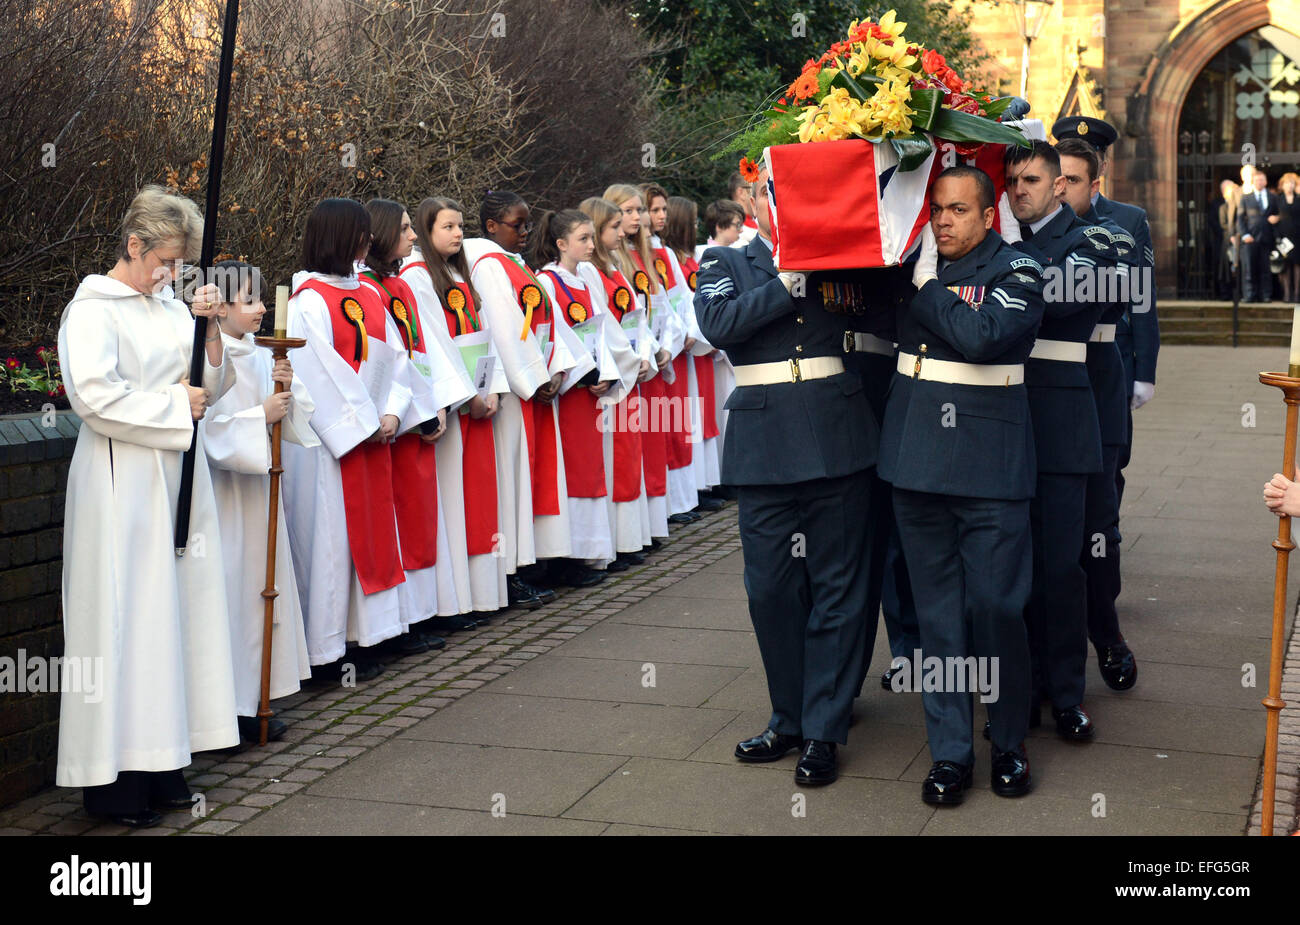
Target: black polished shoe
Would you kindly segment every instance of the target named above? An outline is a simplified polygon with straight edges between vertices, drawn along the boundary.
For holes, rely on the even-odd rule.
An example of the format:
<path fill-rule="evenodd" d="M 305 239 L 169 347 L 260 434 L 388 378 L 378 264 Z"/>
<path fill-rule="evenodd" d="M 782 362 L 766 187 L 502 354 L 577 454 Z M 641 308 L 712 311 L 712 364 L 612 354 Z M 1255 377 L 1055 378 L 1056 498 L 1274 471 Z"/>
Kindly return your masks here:
<path fill-rule="evenodd" d="M 881 677 L 881 688 L 887 691 L 893 692 L 892 684 L 892 680 L 896 675 L 904 670 L 902 667 L 891 667 L 884 672 Z"/>
<path fill-rule="evenodd" d="M 660 539 L 652 537 L 649 547 L 643 550 L 644 554 L 654 553 L 659 551 L 663 548 L 664 544 Z"/>
<path fill-rule="evenodd" d="M 1116 645 L 1097 649 L 1099 670 L 1107 686 L 1114 690 L 1121 691 L 1130 689 L 1136 684 L 1137 670 L 1135 656 L 1124 641 Z"/>
<path fill-rule="evenodd" d="M 633 552 L 629 553 L 619 553 L 618 558 L 626 563 L 630 566 L 639 566 L 645 564 L 646 558 L 644 552 Z"/>
<path fill-rule="evenodd" d="M 837 779 L 837 748 L 836 743 L 809 739 L 804 745 L 804 749 L 795 769 L 794 777 L 797 786 L 820 786 L 832 783 Z"/>
<path fill-rule="evenodd" d="M 725 507 L 725 503 L 721 499 L 702 497 L 695 509 L 696 512 L 707 513 L 715 512 Z"/>
<path fill-rule="evenodd" d="M 670 515 L 667 519 L 669 524 L 682 525 L 694 523 L 701 519 L 702 515 L 691 512 L 683 512 Z"/>
<path fill-rule="evenodd" d="M 1022 745 L 1015 750 L 1003 752 L 994 747 L 991 765 L 991 784 L 993 792 L 999 796 L 1016 797 L 1029 793 L 1031 786 L 1030 767 L 1024 747 Z"/>
<path fill-rule="evenodd" d="M 934 762 L 922 786 L 922 800 L 929 804 L 956 805 L 964 801 L 964 792 L 971 786 L 973 778 L 973 767 L 945 760 Z"/>
<path fill-rule="evenodd" d="M 737 744 L 734 754 L 736 758 L 744 762 L 757 763 L 770 762 L 778 760 L 790 751 L 801 747 L 803 743 L 802 736 L 782 734 L 770 728 L 759 735 L 743 741 Z"/>
<path fill-rule="evenodd" d="M 472 629 L 478 623 L 469 615 L 453 615 L 451 616 L 436 616 L 429 619 L 420 624 L 420 632 L 431 632 L 439 634 L 448 634 Z"/>
<path fill-rule="evenodd" d="M 548 584 L 552 587 L 569 587 L 578 588 L 591 587 L 604 581 L 606 576 L 603 572 L 591 568 L 579 561 L 571 559 L 556 560 L 548 572 Z"/>
<path fill-rule="evenodd" d="M 1063 738 L 1070 740 L 1088 740 L 1093 738 L 1095 734 L 1095 727 L 1090 717 L 1080 704 L 1062 710 L 1052 709 L 1052 714 L 1056 724 L 1057 733 Z"/>
<path fill-rule="evenodd" d="M 431 632 L 421 631 L 420 638 L 426 645 L 429 650 L 440 650 L 445 648 L 447 643 L 446 639 Z"/>
<path fill-rule="evenodd" d="M 116 824 L 130 828 L 141 829 L 157 826 L 162 820 L 162 814 L 152 809 L 145 809 L 132 813 L 110 815 L 106 817 Z M 188 808 L 190 804 L 185 807 Z"/>
<path fill-rule="evenodd" d="M 402 657 L 423 653 L 429 651 L 429 646 L 418 631 L 409 630 L 383 643 L 389 653 Z"/>
<path fill-rule="evenodd" d="M 255 743 L 260 741 L 260 721 L 257 717 L 237 716 L 238 729 L 242 741 Z M 267 742 L 276 741 L 282 739 L 288 727 L 283 721 L 269 717 Z M 169 805 L 168 808 L 176 808 Z M 187 798 L 186 805 L 189 806 Z"/>
<path fill-rule="evenodd" d="M 524 583 L 515 576 L 509 576 L 507 580 L 508 600 L 510 606 L 516 606 L 531 610 L 542 606 L 544 602 L 534 589 Z"/>
<path fill-rule="evenodd" d="M 617 573 L 625 571 L 629 569 L 631 565 L 623 556 L 625 554 L 619 553 L 616 559 L 608 563 L 605 568 L 606 573 Z"/>

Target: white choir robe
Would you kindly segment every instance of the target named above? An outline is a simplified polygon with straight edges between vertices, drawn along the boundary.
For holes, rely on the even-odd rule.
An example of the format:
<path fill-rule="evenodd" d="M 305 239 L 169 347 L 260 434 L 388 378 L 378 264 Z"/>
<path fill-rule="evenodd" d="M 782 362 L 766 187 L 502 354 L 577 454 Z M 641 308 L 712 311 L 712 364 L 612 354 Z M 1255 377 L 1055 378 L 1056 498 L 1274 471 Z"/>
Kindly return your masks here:
<path fill-rule="evenodd" d="M 601 378 L 617 378 L 617 382 L 602 400 L 606 415 L 602 418 L 603 444 L 607 495 L 605 501 L 615 554 L 636 552 L 650 543 L 649 515 L 643 477 L 639 495 L 632 501 L 615 502 L 613 482 L 613 433 L 620 424 L 614 412 L 614 406 L 630 395 L 635 395 L 641 359 L 640 353 L 633 349 L 623 329 L 611 318 L 602 327 L 602 351 Z M 603 281 L 597 268 L 589 262 L 579 264 L 579 273 L 589 291 L 598 294 L 593 303 L 600 312 L 608 312 Z M 642 336 L 648 336 L 648 326 L 643 322 L 639 329 Z M 615 375 L 606 375 L 607 364 L 611 360 Z"/>
<path fill-rule="evenodd" d="M 64 660 L 93 672 L 76 690 L 62 690 L 56 784 L 70 788 L 111 784 L 121 771 L 170 771 L 188 766 L 192 753 L 239 744 L 221 536 L 209 469 L 200 434 L 194 466 L 189 546 L 184 556 L 176 556 L 173 535 L 183 455 L 195 437 L 188 395 L 180 380 L 188 376 L 195 322 L 186 306 L 166 289 L 157 296 L 143 294 L 105 275 L 86 276 L 63 314 L 57 345 L 69 403 L 82 422 L 69 469 L 63 536 Z M 204 363 L 202 386 L 215 398 L 224 395 L 235 379 L 228 356 L 219 367 Z"/>
<path fill-rule="evenodd" d="M 283 497 L 293 559 L 304 614 L 310 664 L 328 664 L 344 656 L 348 640 L 370 647 L 402 633 L 400 585 L 366 596 L 356 575 L 349 545 L 339 458 L 371 436 L 378 428 L 381 414 L 393 414 L 403 421 L 410 411 L 410 389 L 396 380 L 379 410 L 360 377 L 334 348 L 330 309 L 318 293 L 305 289 L 290 298 L 287 336 L 306 338 L 307 344 L 293 353 L 294 376 L 302 380 L 315 405 L 311 426 L 322 445 L 313 449 L 286 443 L 283 447 Z M 314 278 L 346 290 L 357 290 L 360 285 L 356 276 L 343 277 L 300 271 L 293 276 L 294 292 L 306 280 Z M 368 349 L 405 354 L 371 337 Z"/>
<path fill-rule="evenodd" d="M 686 406 L 679 412 L 669 409 L 665 426 L 689 425 L 692 431 L 688 439 L 692 453 L 692 463 L 675 469 L 669 468 L 667 475 L 669 513 L 674 514 L 692 510 L 699 503 L 695 457 L 700 453 L 699 442 L 702 433 L 697 408 L 699 401 L 699 389 L 695 374 L 692 348 L 686 364 L 687 371 Z M 675 284 L 668 289 L 667 295 L 672 307 L 674 334 L 675 358 L 685 350 L 685 341 L 694 336 L 691 330 L 692 311 L 691 306 L 693 296 L 673 248 L 665 248 Z M 663 246 L 658 236 L 652 236 L 651 243 L 656 248 Z"/>
<path fill-rule="evenodd" d="M 499 253 L 517 261 L 517 255 L 510 254 L 490 239 L 469 238 L 462 245 L 471 270 L 471 281 L 481 300 L 479 310 L 484 329 L 488 330 L 511 391 L 501 396 L 499 409 L 492 419 L 496 452 L 502 544 L 509 573 L 536 562 L 539 557 L 533 512 L 530 464 L 520 399 L 528 399 L 553 376 L 532 330 L 523 334 L 525 316 L 518 306 L 517 295 L 505 271 L 496 260 L 482 260 L 487 253 Z M 544 556 L 568 556 L 567 514 L 562 513 L 563 531 L 546 531 Z M 558 549 L 549 541 L 560 539 Z M 561 512 L 566 511 L 562 495 Z"/>
<path fill-rule="evenodd" d="M 689 367 L 689 387 L 692 404 L 691 426 L 692 462 L 691 467 L 695 477 L 696 492 L 707 490 L 720 482 L 720 458 L 718 454 L 718 437 L 703 438 L 701 397 L 695 364 L 693 360 Z M 675 252 L 670 248 L 669 253 L 677 279 L 686 287 L 683 295 L 684 319 L 687 330 L 687 336 L 695 341 L 690 350 L 693 357 L 703 357 L 713 353 L 714 348 L 701 331 L 694 306 L 694 295 L 685 282 L 686 277 Z"/>
<path fill-rule="evenodd" d="M 735 380 L 734 369 L 725 351 L 719 350 L 714 356 L 715 404 L 716 418 L 719 434 L 715 439 L 717 456 L 720 461 L 723 457 L 723 445 L 725 437 L 728 412 L 725 407 L 728 398 L 735 388 Z"/>
<path fill-rule="evenodd" d="M 239 340 L 227 339 L 237 376 L 235 386 L 211 405 L 201 423 L 221 525 L 237 708 L 240 716 L 255 717 L 260 703 L 264 616 L 264 599 L 271 460 L 270 429 L 262 402 L 273 393 L 271 350 L 257 346 L 251 333 Z M 274 700 L 295 693 L 311 674 L 302 613 L 282 503 L 277 508 L 276 564 L 269 697 Z M 282 441 L 309 447 L 321 445 L 309 426 L 313 405 L 302 381 L 294 377 L 289 410 L 281 423 Z"/>
<path fill-rule="evenodd" d="M 424 421 L 436 418 L 439 409 L 449 408 L 448 421 L 455 422 L 454 409 L 470 397 L 472 390 L 457 374 L 449 356 L 437 344 L 430 350 L 428 341 L 403 363 L 413 395 L 405 423 L 415 430 Z M 448 616 L 462 612 L 449 569 L 439 570 L 436 563 L 426 568 L 405 571 L 406 580 L 398 589 L 403 630 L 434 616 Z M 441 502 L 438 498 L 436 531 L 437 555 L 440 560 L 449 544 Z M 417 304 L 408 309 L 416 312 L 420 328 L 429 337 L 437 338 L 438 327 L 429 332 L 431 315 L 422 309 L 419 294 L 414 292 Z M 395 320 L 389 314 L 386 329 L 389 342 L 400 348 L 404 342 Z M 362 275 L 361 283 L 368 286 L 387 303 L 386 292 Z M 441 332 L 446 335 L 445 323 L 441 323 Z M 395 504 L 403 502 L 395 497 Z"/>
<path fill-rule="evenodd" d="M 649 546 L 653 537 L 669 537 L 668 522 L 668 495 L 653 497 L 647 495 L 643 473 L 641 496 L 646 502 L 646 515 L 643 532 L 643 546 Z M 670 343 L 671 329 L 666 332 L 663 344 L 653 333 L 652 323 L 647 319 L 639 334 L 639 351 L 641 358 L 647 359 L 653 372 L 652 376 L 663 376 L 668 382 L 672 381 L 674 371 L 670 362 L 662 371 L 657 371 L 656 355 Z M 656 416 L 661 420 L 666 416 L 661 412 L 654 412 L 651 408 L 649 399 L 642 395 L 640 420 L 644 436 Z M 664 303 L 665 297 L 662 292 L 652 297 L 651 304 L 654 310 L 664 312 L 666 321 L 670 311 Z M 645 296 L 637 294 L 637 305 L 644 310 L 648 304 Z"/>
<path fill-rule="evenodd" d="M 493 612 L 508 605 L 506 555 L 468 555 L 464 509 L 463 444 L 458 416 L 469 413 L 468 405 L 461 405 L 457 411 L 449 414 L 447 432 L 437 443 L 440 524 L 438 565 L 440 590 L 445 584 L 444 572 L 448 571 L 462 612 Z M 441 296 L 435 291 L 432 279 L 425 267 L 417 264 L 424 260 L 417 248 L 401 270 L 401 277 L 411 288 L 422 307 L 429 306 L 430 324 L 436 326 L 439 344 L 449 352 L 466 388 L 473 390 L 471 377 L 441 315 L 444 311 Z M 497 357 L 487 391 L 503 396 L 509 389 L 502 362 Z M 498 492 L 498 511 L 506 500 L 498 491 L 495 472 L 489 485 L 475 486 L 472 490 Z M 489 340 L 489 355 L 496 357 L 495 346 Z M 456 282 L 465 282 L 453 268 L 452 275 Z M 448 543 L 442 546 L 442 530 L 445 526 Z"/>
<path fill-rule="evenodd" d="M 572 547 L 571 555 L 598 567 L 610 563 L 615 557 L 614 540 L 609 514 L 608 498 L 570 498 L 565 490 Z M 555 325 L 560 337 L 565 339 L 570 352 L 582 360 L 567 370 L 562 392 L 566 392 L 593 369 L 598 370 L 598 381 L 616 380 L 609 392 L 597 399 L 597 405 L 607 407 L 618 402 L 627 392 L 615 356 L 610 350 L 608 330 L 616 326 L 610 316 L 602 326 L 597 356 L 594 360 L 565 318 L 556 319 Z M 542 270 L 556 272 L 571 291 L 586 290 L 592 303 L 592 316 L 608 314 L 603 284 L 597 280 L 594 287 L 588 277 L 571 273 L 558 263 L 550 263 Z M 537 275 L 552 301 L 557 316 L 564 311 L 553 279 L 546 271 Z M 636 361 L 627 342 L 623 337 L 626 359 Z M 597 421 L 594 416 L 589 426 L 596 427 Z M 565 472 L 561 467 L 560 478 L 565 479 Z"/>

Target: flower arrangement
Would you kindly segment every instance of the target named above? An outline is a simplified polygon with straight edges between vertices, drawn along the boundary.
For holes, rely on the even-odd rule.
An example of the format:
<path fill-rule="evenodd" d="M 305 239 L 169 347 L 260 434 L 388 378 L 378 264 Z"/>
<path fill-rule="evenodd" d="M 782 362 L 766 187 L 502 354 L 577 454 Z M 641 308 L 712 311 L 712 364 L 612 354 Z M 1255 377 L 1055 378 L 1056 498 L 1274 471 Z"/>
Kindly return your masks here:
<path fill-rule="evenodd" d="M 873 142 L 889 142 L 899 154 L 899 170 L 913 170 L 922 164 L 934 149 L 935 140 L 952 143 L 960 156 L 972 157 L 984 143 L 1028 144 L 1021 132 L 997 122 L 1015 97 L 992 98 L 987 92 L 971 86 L 950 67 L 942 53 L 908 41 L 893 9 L 876 21 L 853 21 L 844 40 L 837 41 L 817 59 L 810 59 L 776 104 L 728 149 L 742 151 L 741 174 L 756 179 L 765 147 L 795 142 L 808 143 L 858 138 Z"/>
<path fill-rule="evenodd" d="M 0 381 L 8 385 L 11 393 L 24 392 L 40 392 L 52 398 L 62 397 L 65 393 L 57 353 L 54 347 L 37 347 L 36 356 L 43 366 L 43 370 L 34 370 L 14 356 L 8 357 L 0 368 Z"/>

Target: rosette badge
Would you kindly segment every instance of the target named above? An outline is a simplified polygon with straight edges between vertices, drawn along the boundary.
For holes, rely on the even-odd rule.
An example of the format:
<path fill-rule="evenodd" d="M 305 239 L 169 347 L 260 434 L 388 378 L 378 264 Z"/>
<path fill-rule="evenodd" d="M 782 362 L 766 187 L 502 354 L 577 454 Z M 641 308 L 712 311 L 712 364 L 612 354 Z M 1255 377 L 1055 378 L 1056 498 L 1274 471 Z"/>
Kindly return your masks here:
<path fill-rule="evenodd" d="M 688 284 L 693 293 L 697 287 L 697 271 L 691 271 L 688 276 Z"/>
<path fill-rule="evenodd" d="M 634 275 L 633 280 L 633 284 L 637 291 L 642 294 L 648 296 L 650 291 L 649 286 L 649 278 L 647 273 L 642 270 L 638 270 Z"/>
<path fill-rule="evenodd" d="M 365 326 L 365 312 L 359 301 L 349 296 L 342 300 L 341 307 L 345 316 L 356 330 L 356 345 L 354 355 L 354 361 L 359 363 L 366 360 L 368 356 L 368 339 Z"/>
<path fill-rule="evenodd" d="M 614 293 L 613 299 L 614 303 L 621 313 L 627 311 L 631 303 L 631 293 L 625 286 L 618 286 Z"/>
<path fill-rule="evenodd" d="M 586 308 L 582 303 L 575 300 L 570 302 L 566 307 L 566 314 L 571 323 L 575 324 L 579 324 L 588 320 L 588 312 Z"/>
<path fill-rule="evenodd" d="M 390 310 L 395 319 L 401 324 L 405 332 L 408 348 L 408 354 L 412 352 L 419 344 L 418 330 L 409 310 L 402 300 L 397 297 L 392 297 L 390 303 Z"/>
<path fill-rule="evenodd" d="M 526 340 L 528 334 L 532 327 L 533 311 L 543 304 L 544 296 L 540 287 L 533 283 L 529 283 L 520 288 L 518 299 L 520 305 L 525 309 L 525 323 L 519 340 Z"/>
<path fill-rule="evenodd" d="M 468 333 L 470 329 L 465 313 L 468 302 L 465 294 L 458 286 L 453 286 L 445 293 L 445 304 L 457 317 L 457 335 Z"/>
<path fill-rule="evenodd" d="M 668 270 L 666 261 L 662 258 L 656 258 L 654 262 L 655 268 L 661 279 L 666 280 L 668 279 Z"/>

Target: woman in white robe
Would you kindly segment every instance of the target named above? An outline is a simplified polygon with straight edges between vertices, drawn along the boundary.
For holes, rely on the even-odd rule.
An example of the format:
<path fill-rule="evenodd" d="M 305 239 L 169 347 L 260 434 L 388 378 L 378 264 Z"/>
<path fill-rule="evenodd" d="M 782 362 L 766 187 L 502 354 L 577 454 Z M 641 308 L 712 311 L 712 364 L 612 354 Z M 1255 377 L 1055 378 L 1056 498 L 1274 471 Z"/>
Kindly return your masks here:
<path fill-rule="evenodd" d="M 451 200 L 432 197 L 423 200 L 417 210 L 415 228 L 420 245 L 403 264 L 401 275 L 411 288 L 438 343 L 451 357 L 466 387 L 474 392 L 469 401 L 459 407 L 454 417 L 466 419 L 452 422 L 437 445 L 440 511 L 444 511 L 451 555 L 447 562 L 463 612 L 474 614 L 471 623 L 486 622 L 491 614 L 508 605 L 508 563 L 505 555 L 485 551 L 471 554 L 466 519 L 466 494 L 473 502 L 490 493 L 494 513 L 491 526 L 498 553 L 502 534 L 499 511 L 505 499 L 498 490 L 495 459 L 490 471 L 480 472 L 472 484 L 466 484 L 464 434 L 475 424 L 496 415 L 500 399 L 510 388 L 490 337 L 480 328 L 478 303 L 466 280 L 468 268 L 461 247 L 463 240 L 463 216 L 459 204 Z M 491 357 L 491 374 L 480 395 L 474 385 L 467 357 L 476 365 L 479 354 Z M 448 309 L 435 280 L 435 273 L 447 289 L 459 287 L 465 303 L 457 313 Z"/>
<path fill-rule="evenodd" d="M 195 459 L 189 537 L 185 555 L 176 555 L 174 532 L 183 457 L 210 399 L 222 397 L 235 378 L 214 319 L 219 297 L 215 286 L 203 286 L 194 295 L 194 315 L 206 318 L 206 359 L 201 387 L 188 384 L 195 319 L 169 288 L 174 263 L 197 256 L 203 221 L 193 203 L 151 186 L 135 197 L 124 220 L 117 264 L 105 275 L 88 275 L 64 312 L 59 331 L 59 352 L 69 402 L 82 421 L 69 471 L 64 524 L 63 574 L 64 660 L 84 667 L 81 690 L 62 689 L 56 784 L 83 788 L 87 811 L 135 828 L 155 825 L 162 818 L 156 809 L 190 805 L 182 770 L 195 752 L 238 745 L 222 546 L 215 501 L 201 434 Z"/>
<path fill-rule="evenodd" d="M 241 736 L 246 740 L 257 740 L 264 630 L 264 597 L 271 458 L 270 427 L 278 419 L 283 440 L 308 447 L 320 446 L 309 424 L 313 407 L 307 391 L 292 374 L 290 359 L 282 360 L 281 378 L 289 377 L 289 390 L 275 398 L 271 350 L 255 345 L 254 337 L 264 314 L 260 275 L 253 266 L 236 261 L 221 261 L 215 269 L 229 273 L 222 296 L 221 325 L 237 376 L 235 385 L 212 405 L 201 424 L 221 526 L 237 709 Z M 270 700 L 286 697 L 300 690 L 300 682 L 311 677 L 302 613 L 282 504 L 277 506 L 276 575 L 271 646 Z M 268 740 L 280 739 L 285 729 L 283 721 L 271 720 Z"/>

